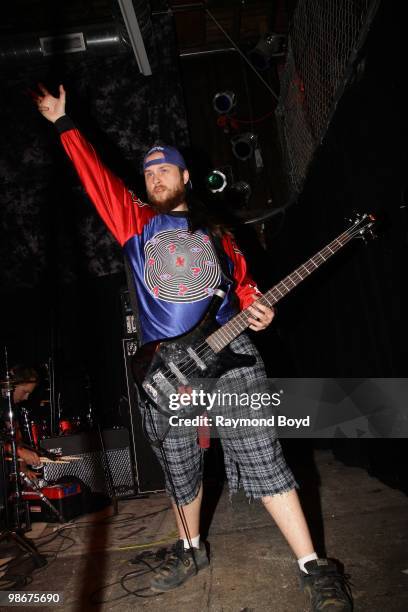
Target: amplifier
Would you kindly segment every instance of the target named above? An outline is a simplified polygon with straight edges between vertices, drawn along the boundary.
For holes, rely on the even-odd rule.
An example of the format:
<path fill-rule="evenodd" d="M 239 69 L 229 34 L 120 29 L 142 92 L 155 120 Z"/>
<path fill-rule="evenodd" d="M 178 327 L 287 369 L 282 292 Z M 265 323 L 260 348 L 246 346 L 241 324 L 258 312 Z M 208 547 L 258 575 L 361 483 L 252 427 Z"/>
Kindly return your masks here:
<path fill-rule="evenodd" d="M 123 350 L 127 390 L 127 394 L 129 401 L 129 416 L 130 420 L 129 427 L 135 461 L 135 472 L 138 485 L 138 491 L 142 493 L 147 493 L 163 491 L 165 486 L 163 471 L 153 451 L 149 442 L 144 435 L 142 417 L 138 406 L 139 398 L 138 392 L 134 382 L 131 367 L 131 360 L 137 349 L 137 344 L 135 339 L 123 339 Z"/>
<path fill-rule="evenodd" d="M 67 464 L 48 463 L 44 467 L 44 479 L 48 481 L 56 481 L 62 477 L 73 476 L 80 479 L 94 492 L 110 493 L 108 470 L 111 476 L 116 497 L 132 495 L 136 494 L 136 488 L 129 442 L 129 432 L 124 428 L 102 430 L 103 443 L 106 451 L 106 459 L 103 452 L 99 432 L 90 432 L 78 433 L 73 435 L 50 438 L 41 441 L 41 446 L 48 451 L 80 457 Z"/>

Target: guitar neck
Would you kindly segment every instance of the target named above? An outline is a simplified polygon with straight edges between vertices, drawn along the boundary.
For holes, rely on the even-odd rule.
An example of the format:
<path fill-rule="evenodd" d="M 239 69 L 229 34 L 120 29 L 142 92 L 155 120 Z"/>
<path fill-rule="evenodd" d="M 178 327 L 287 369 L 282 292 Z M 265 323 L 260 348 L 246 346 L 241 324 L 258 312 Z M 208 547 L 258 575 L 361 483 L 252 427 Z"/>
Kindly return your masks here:
<path fill-rule="evenodd" d="M 356 234 L 356 228 L 352 227 L 340 235 L 294 271 L 260 297 L 258 302 L 270 307 L 274 305 L 278 302 L 337 252 L 345 246 Z M 249 327 L 248 318 L 251 316 L 247 308 L 236 315 L 220 328 L 211 334 L 206 340 L 214 352 L 218 353 L 228 345 L 233 340 Z"/>

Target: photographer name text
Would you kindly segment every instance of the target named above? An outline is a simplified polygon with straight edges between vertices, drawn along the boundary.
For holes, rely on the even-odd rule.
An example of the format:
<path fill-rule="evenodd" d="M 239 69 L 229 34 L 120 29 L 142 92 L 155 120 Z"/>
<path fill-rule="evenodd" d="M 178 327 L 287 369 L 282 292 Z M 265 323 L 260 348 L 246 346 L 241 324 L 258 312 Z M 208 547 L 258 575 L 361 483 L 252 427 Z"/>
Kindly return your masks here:
<path fill-rule="evenodd" d="M 267 418 L 235 418 L 225 417 L 221 415 L 217 415 L 213 417 L 199 415 L 191 418 L 186 418 L 175 416 L 169 417 L 169 425 L 176 427 L 201 427 L 205 426 L 210 427 L 231 427 L 235 429 L 239 427 L 285 427 L 298 429 L 311 426 L 310 421 L 310 416 L 299 418 L 288 417 L 285 415 L 273 415 Z"/>

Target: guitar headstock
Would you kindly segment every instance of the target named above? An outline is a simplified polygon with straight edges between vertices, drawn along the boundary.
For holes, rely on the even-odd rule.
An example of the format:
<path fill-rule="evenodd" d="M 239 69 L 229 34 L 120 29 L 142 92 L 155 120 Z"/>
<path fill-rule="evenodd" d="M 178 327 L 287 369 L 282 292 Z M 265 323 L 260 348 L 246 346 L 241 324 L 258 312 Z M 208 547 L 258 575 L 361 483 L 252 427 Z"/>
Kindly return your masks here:
<path fill-rule="evenodd" d="M 376 238 L 376 235 L 373 230 L 376 220 L 375 215 L 368 213 L 360 214 L 362 213 L 355 213 L 353 217 L 348 219 L 351 224 L 347 231 L 353 237 L 362 238 L 365 242 L 368 239 Z"/>

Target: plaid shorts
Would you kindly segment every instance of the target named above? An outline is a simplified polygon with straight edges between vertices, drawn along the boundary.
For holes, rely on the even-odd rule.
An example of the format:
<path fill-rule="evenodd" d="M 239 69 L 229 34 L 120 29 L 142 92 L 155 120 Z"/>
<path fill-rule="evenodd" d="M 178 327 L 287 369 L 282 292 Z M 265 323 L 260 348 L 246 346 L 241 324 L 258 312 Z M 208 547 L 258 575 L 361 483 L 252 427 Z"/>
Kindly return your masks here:
<path fill-rule="evenodd" d="M 237 492 L 241 486 L 249 498 L 259 498 L 289 491 L 299 487 L 283 456 L 282 449 L 274 428 L 264 427 L 256 427 L 247 432 L 242 429 L 222 428 L 218 430 L 224 453 L 225 470 L 231 494 Z M 198 445 L 196 428 L 184 426 L 168 428 L 168 419 L 162 415 L 154 408 L 141 404 L 146 433 L 165 474 L 167 493 L 180 505 L 185 505 L 193 501 L 197 495 L 202 481 L 203 463 L 203 451 Z M 218 380 L 216 388 L 220 392 L 233 390 L 238 393 L 244 390 L 262 388 L 267 378 L 262 360 L 257 350 L 247 335 L 243 333 L 231 343 L 231 349 L 236 352 L 256 356 L 255 366 L 234 369 L 225 374 Z M 162 443 L 162 450 L 155 442 L 157 435 L 161 438 L 165 430 L 169 430 Z M 248 409 L 241 406 L 238 411 L 240 416 L 251 416 Z M 172 475 L 169 479 L 168 472 Z"/>

